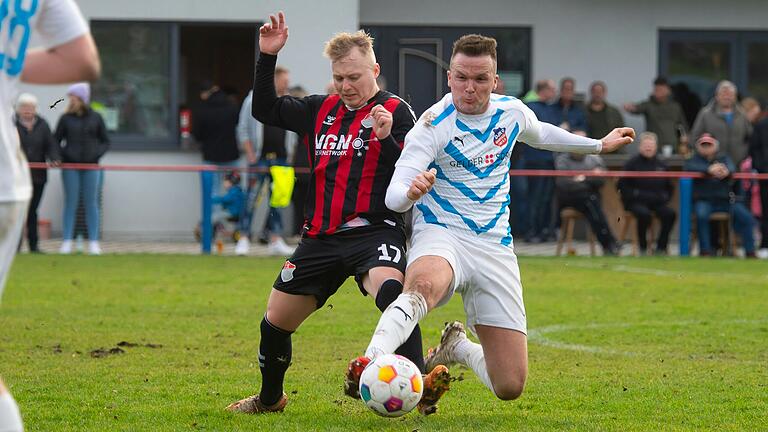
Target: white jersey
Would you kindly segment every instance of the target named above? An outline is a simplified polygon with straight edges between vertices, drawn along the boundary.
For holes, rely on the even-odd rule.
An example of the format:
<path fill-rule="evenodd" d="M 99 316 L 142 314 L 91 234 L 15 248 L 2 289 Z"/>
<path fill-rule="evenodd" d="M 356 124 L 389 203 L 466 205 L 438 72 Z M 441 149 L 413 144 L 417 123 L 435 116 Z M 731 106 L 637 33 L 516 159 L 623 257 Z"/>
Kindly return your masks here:
<path fill-rule="evenodd" d="M 31 196 L 31 183 L 26 160 L 20 147 L 19 138 L 13 119 L 13 105 L 16 97 L 19 78 L 23 69 L 33 30 L 42 36 L 47 46 L 52 47 L 66 43 L 88 32 L 88 27 L 73 0 L 0 0 L 0 202 L 28 200 Z"/>
<path fill-rule="evenodd" d="M 536 147 L 549 150 L 588 153 L 599 152 L 602 146 L 600 141 L 573 135 L 553 126 L 539 122 L 534 113 L 520 101 L 512 97 L 492 94 L 487 112 L 477 115 L 466 115 L 456 111 L 450 92 L 427 111 L 406 137 L 404 150 L 396 165 L 396 170 L 387 193 L 387 204 L 390 209 L 402 212 L 414 204 L 414 231 L 422 224 L 439 225 L 470 241 L 479 240 L 511 247 L 512 239 L 509 221 L 509 183 L 510 157 L 516 142 L 520 140 Z M 404 196 L 417 173 L 433 168 L 437 171 L 435 186 L 416 203 L 412 203 Z"/>

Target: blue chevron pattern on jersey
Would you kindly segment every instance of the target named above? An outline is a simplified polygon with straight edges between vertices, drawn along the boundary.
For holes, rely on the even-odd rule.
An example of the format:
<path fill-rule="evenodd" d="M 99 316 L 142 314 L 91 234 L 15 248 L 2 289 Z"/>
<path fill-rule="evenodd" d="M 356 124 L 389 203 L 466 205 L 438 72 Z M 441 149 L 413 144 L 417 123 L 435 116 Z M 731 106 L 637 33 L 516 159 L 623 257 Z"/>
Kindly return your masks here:
<path fill-rule="evenodd" d="M 474 221 L 466 217 L 447 200 L 436 193 L 437 192 L 433 189 L 429 192 L 429 196 L 445 211 L 451 213 L 460 217 L 465 224 L 477 234 L 481 234 L 489 231 L 495 227 L 501 216 L 505 213 L 510 202 L 510 198 L 507 193 L 506 199 L 493 219 L 481 227 Z"/>
<path fill-rule="evenodd" d="M 423 204 L 416 204 L 416 208 L 422 212 L 425 222 L 435 225 L 441 226 L 443 227 L 447 227 L 447 225 L 439 222 L 436 215 L 432 211 L 429 207 Z"/>
<path fill-rule="evenodd" d="M 501 182 L 491 187 L 483 197 L 478 196 L 472 189 L 462 182 L 451 180 L 438 165 L 433 162 L 428 168 L 429 169 L 434 168 L 437 172 L 437 178 L 447 181 L 452 186 L 461 192 L 467 197 L 476 202 L 482 203 L 494 197 L 499 190 L 505 185 L 509 176 L 504 176 Z"/>
<path fill-rule="evenodd" d="M 456 121 L 456 126 L 464 132 L 468 132 L 475 136 L 480 142 L 485 142 L 489 138 L 492 131 L 495 128 L 504 112 L 505 111 L 501 109 L 497 109 L 494 115 L 493 115 L 485 132 L 481 132 L 478 130 L 470 127 L 457 118 Z"/>
<path fill-rule="evenodd" d="M 431 122 L 432 126 L 436 126 L 455 111 L 455 105 L 451 104 L 436 118 Z"/>

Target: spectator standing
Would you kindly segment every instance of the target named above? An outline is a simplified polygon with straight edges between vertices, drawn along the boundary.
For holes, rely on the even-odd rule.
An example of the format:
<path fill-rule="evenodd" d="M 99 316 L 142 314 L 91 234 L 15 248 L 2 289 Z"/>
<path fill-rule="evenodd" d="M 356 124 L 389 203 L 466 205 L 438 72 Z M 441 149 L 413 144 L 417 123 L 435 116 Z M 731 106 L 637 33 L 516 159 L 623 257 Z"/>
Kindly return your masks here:
<path fill-rule="evenodd" d="M 201 146 L 203 163 L 207 165 L 215 165 L 221 167 L 236 167 L 240 155 L 235 134 L 238 121 L 238 108 L 220 88 L 210 82 L 203 82 L 200 86 L 200 97 L 201 101 L 192 112 L 192 134 Z M 224 171 L 220 171 L 213 176 L 213 194 L 219 194 Z"/>
<path fill-rule="evenodd" d="M 768 118 L 765 118 L 756 125 L 750 140 L 750 155 L 752 159 L 752 168 L 763 174 L 768 174 Z M 761 218 L 760 222 L 761 232 L 761 238 L 760 247 L 757 254 L 758 258 L 768 259 L 768 180 L 760 180 L 759 185 L 761 208 Z"/>
<path fill-rule="evenodd" d="M 697 138 L 705 134 L 713 136 L 719 143 L 719 152 L 725 153 L 737 167 L 748 156 L 748 138 L 752 131 L 752 126 L 747 116 L 737 104 L 736 96 L 737 92 L 736 86 L 731 81 L 721 81 L 717 86 L 714 99 L 700 111 L 692 129 L 692 136 Z"/>
<path fill-rule="evenodd" d="M 575 101 L 575 79 L 568 77 L 561 79 L 560 86 L 560 93 L 558 101 L 554 104 L 553 108 L 559 119 L 559 127 L 576 134 L 585 136 L 587 132 L 587 124 L 585 112 L 580 104 Z"/>
<path fill-rule="evenodd" d="M 672 99 L 670 86 L 666 78 L 658 77 L 654 82 L 653 92 L 648 100 L 636 104 L 630 103 L 624 104 L 624 109 L 631 114 L 642 114 L 645 119 L 647 131 L 655 133 L 658 138 L 658 143 L 665 155 L 677 147 L 679 153 L 686 154 L 688 150 L 687 123 L 681 106 Z"/>
<path fill-rule="evenodd" d="M 249 167 L 267 171 L 249 175 L 247 197 L 241 220 L 241 231 L 244 235 L 239 240 L 235 250 L 237 255 L 246 255 L 250 248 L 250 240 L 253 217 L 260 191 L 268 179 L 273 185 L 275 180 L 270 173 L 270 167 L 275 166 L 287 166 L 288 152 L 296 148 L 297 135 L 284 129 L 270 125 L 264 125 L 256 120 L 252 115 L 253 92 L 249 92 L 241 107 L 237 127 L 238 136 L 247 156 Z M 269 212 L 264 230 L 259 228 L 260 235 L 268 245 L 268 251 L 274 255 L 291 255 L 294 249 L 286 244 L 282 236 L 284 227 L 282 209 L 270 206 Z M 275 70 L 274 80 L 277 96 L 284 96 L 288 94 L 290 78 L 288 69 L 277 66 Z M 265 198 L 270 200 L 270 193 Z"/>
<path fill-rule="evenodd" d="M 731 175 L 735 170 L 735 166 L 731 158 L 726 154 L 719 151 L 719 143 L 712 135 L 704 134 L 698 140 L 695 147 L 695 153 L 692 158 L 685 162 L 684 170 L 702 173 L 707 177 L 694 179 L 693 187 L 694 213 L 696 218 L 700 252 L 701 256 L 712 256 L 711 233 L 709 219 L 712 212 L 729 212 L 734 230 L 741 236 L 746 257 L 755 257 L 755 250 L 753 230 L 754 226 L 754 219 L 748 209 L 740 202 L 736 201 L 731 182 Z"/>
<path fill-rule="evenodd" d="M 587 135 L 592 138 L 600 139 L 609 133 L 614 129 L 625 126 L 624 119 L 618 108 L 606 102 L 607 91 L 607 87 L 605 83 L 601 81 L 595 81 L 590 86 L 590 100 L 587 106 Z"/>
<path fill-rule="evenodd" d="M 561 210 L 566 207 L 571 207 L 582 213 L 586 218 L 602 247 L 605 255 L 618 255 L 618 248 L 615 238 L 611 232 L 601 205 L 600 189 L 604 183 L 604 178 L 582 175 L 571 177 L 557 177 L 556 181 L 558 202 Z M 605 167 L 601 157 L 597 155 L 588 155 L 569 153 L 559 154 L 556 160 L 556 170 L 575 170 L 599 172 L 605 172 Z"/>
<path fill-rule="evenodd" d="M 61 154 L 60 149 L 54 138 L 48 123 L 37 114 L 38 99 L 33 95 L 28 93 L 23 93 L 18 97 L 16 105 L 16 127 L 18 131 L 22 149 L 29 162 L 43 162 L 50 161 L 55 167 L 61 163 Z M 30 169 L 33 191 L 27 214 L 27 235 L 29 251 L 33 253 L 40 253 L 38 242 L 38 217 L 37 210 L 42 197 L 47 178 L 47 169 L 43 168 Z"/>
<path fill-rule="evenodd" d="M 516 196 L 522 196 L 524 204 L 516 204 L 522 220 L 523 237 L 524 241 L 536 243 L 554 238 L 553 202 L 555 185 L 554 179 L 550 177 L 532 176 L 527 178 L 517 177 L 511 177 L 524 181 L 524 193 L 520 194 L 520 188 L 515 188 Z M 536 83 L 536 100 L 526 103 L 540 121 L 554 125 L 559 125 L 561 118 L 557 109 L 550 103 L 556 97 L 556 88 L 553 80 L 541 80 Z M 524 148 L 522 160 L 518 165 L 522 164 L 522 168 L 538 170 L 555 170 L 554 152 L 542 150 L 526 145 Z"/>
<path fill-rule="evenodd" d="M 110 143 L 102 117 L 90 108 L 90 85 L 86 83 L 76 83 L 68 89 L 69 104 L 65 113 L 59 120 L 55 133 L 55 139 L 62 147 L 62 162 L 69 163 L 97 164 L 108 149 Z M 60 253 L 67 254 L 72 253 L 72 242 L 74 234 L 76 211 L 81 198 L 84 205 L 89 243 L 89 253 L 93 255 L 102 254 L 99 242 L 100 224 L 100 212 L 98 198 L 101 187 L 103 174 L 101 170 L 87 169 L 80 170 L 72 169 L 62 169 L 62 178 L 64 189 L 63 238 Z"/>
<path fill-rule="evenodd" d="M 637 221 L 637 236 L 641 254 L 645 254 L 647 250 L 647 231 L 651 224 L 651 218 L 654 213 L 660 221 L 661 228 L 657 241 L 655 253 L 666 255 L 669 236 L 676 217 L 675 211 L 668 206 L 674 190 L 671 180 L 667 178 L 636 178 L 628 177 L 619 180 L 618 187 L 621 193 L 621 198 L 625 209 L 633 214 Z M 640 134 L 639 153 L 625 163 L 623 170 L 628 171 L 653 171 L 662 172 L 667 171 L 667 167 L 657 156 L 658 151 L 657 136 L 650 131 Z"/>

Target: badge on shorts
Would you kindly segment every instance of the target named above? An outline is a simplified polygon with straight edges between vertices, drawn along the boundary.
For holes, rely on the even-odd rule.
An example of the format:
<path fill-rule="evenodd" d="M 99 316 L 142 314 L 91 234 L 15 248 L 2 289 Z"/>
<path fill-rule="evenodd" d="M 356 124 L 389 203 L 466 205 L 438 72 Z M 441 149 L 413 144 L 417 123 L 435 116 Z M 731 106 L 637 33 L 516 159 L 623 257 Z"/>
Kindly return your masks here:
<path fill-rule="evenodd" d="M 293 275 L 295 268 L 296 270 L 296 265 L 287 260 L 286 261 L 281 271 L 281 279 L 283 282 L 287 282 L 292 280 L 294 276 Z"/>

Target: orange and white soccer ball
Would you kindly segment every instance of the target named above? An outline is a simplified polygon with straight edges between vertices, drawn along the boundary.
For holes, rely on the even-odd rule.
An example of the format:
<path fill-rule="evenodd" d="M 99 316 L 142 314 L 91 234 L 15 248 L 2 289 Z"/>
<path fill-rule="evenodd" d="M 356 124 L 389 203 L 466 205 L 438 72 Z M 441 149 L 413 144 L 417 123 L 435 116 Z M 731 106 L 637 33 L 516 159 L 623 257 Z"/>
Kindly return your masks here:
<path fill-rule="evenodd" d="M 360 376 L 360 394 L 363 401 L 369 408 L 379 415 L 389 417 L 399 417 L 413 410 L 417 405 L 421 398 L 423 390 L 423 379 L 420 371 L 415 364 L 403 356 L 392 354 L 388 354 L 379 357 L 368 365 Z"/>

